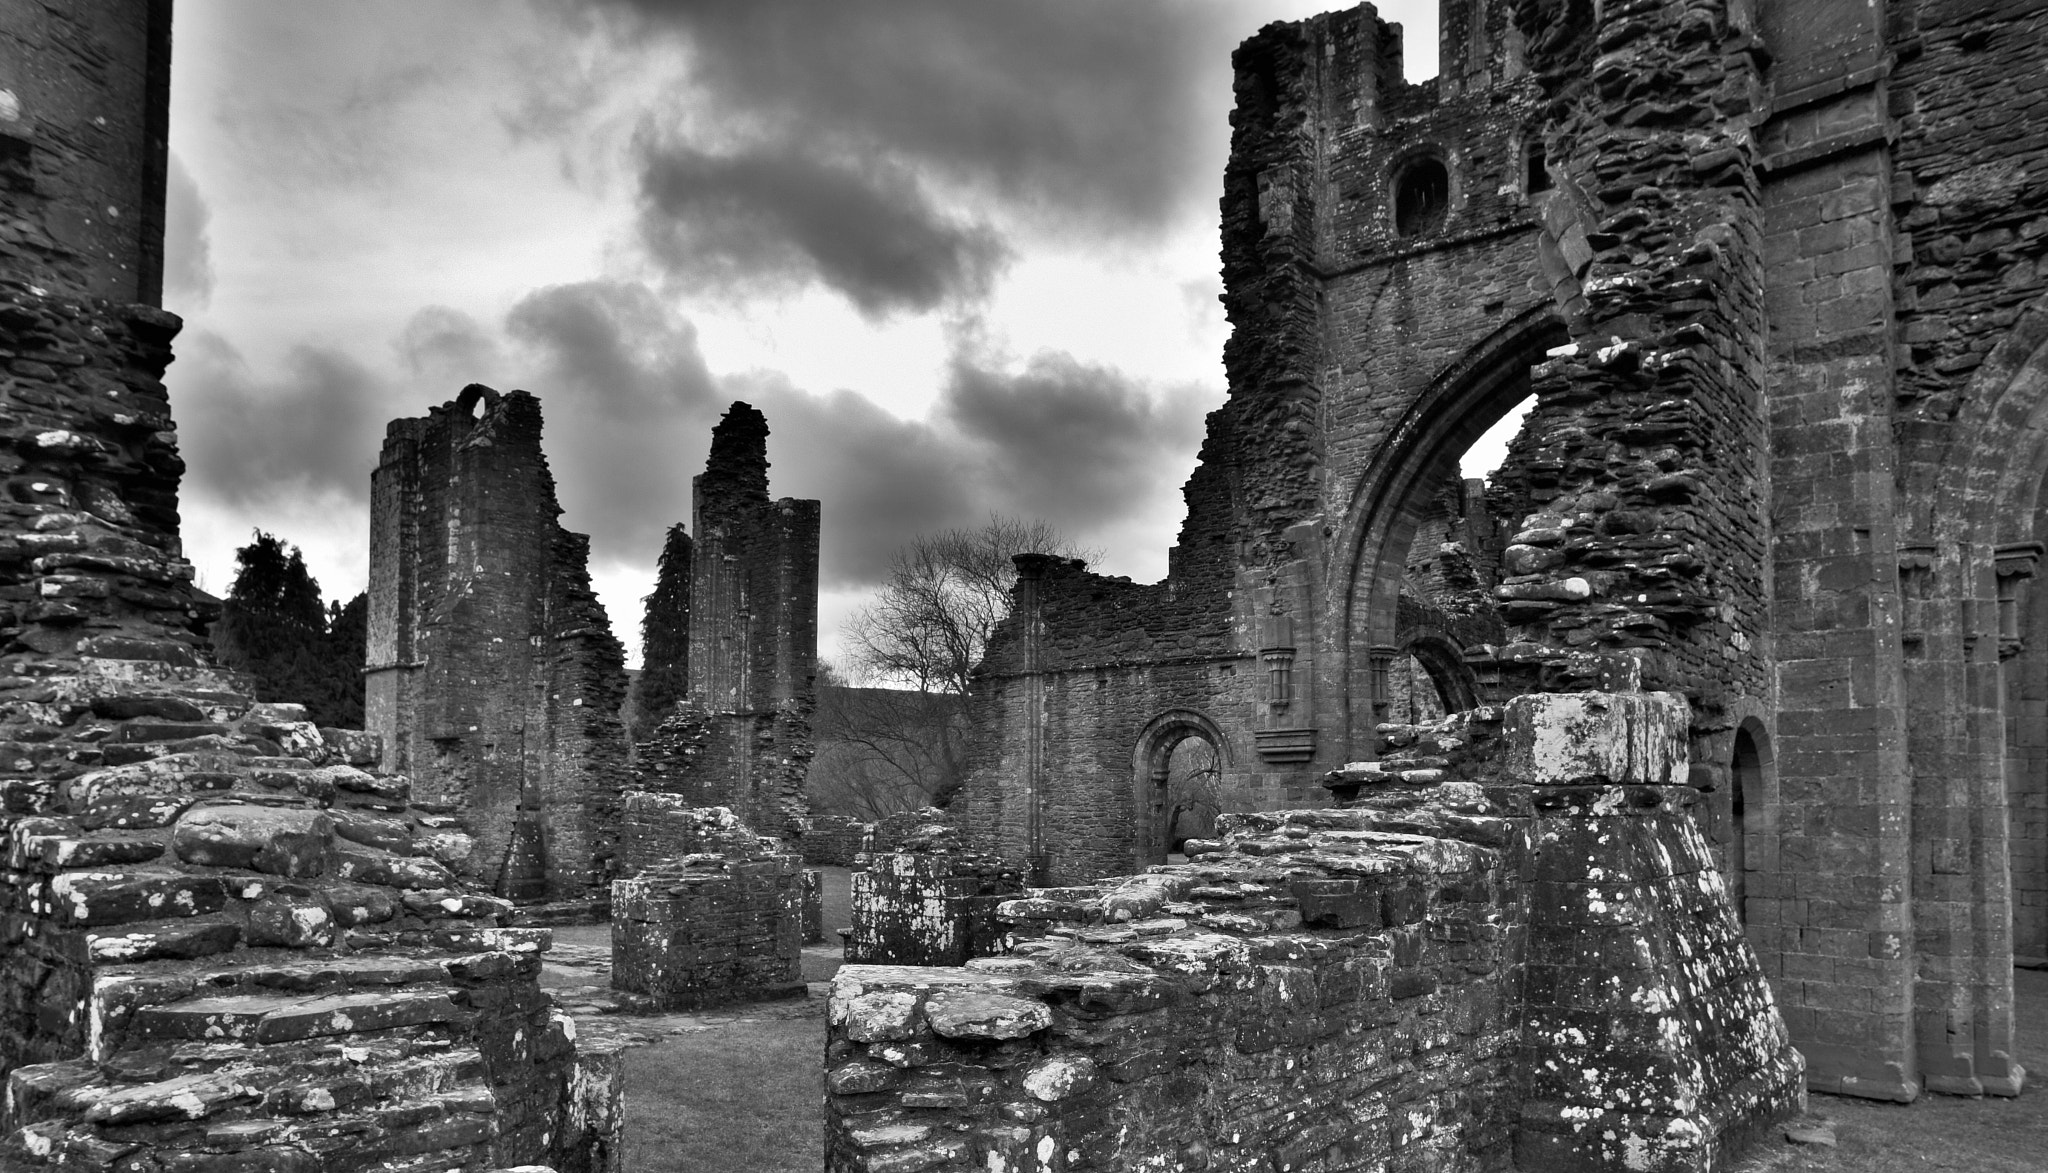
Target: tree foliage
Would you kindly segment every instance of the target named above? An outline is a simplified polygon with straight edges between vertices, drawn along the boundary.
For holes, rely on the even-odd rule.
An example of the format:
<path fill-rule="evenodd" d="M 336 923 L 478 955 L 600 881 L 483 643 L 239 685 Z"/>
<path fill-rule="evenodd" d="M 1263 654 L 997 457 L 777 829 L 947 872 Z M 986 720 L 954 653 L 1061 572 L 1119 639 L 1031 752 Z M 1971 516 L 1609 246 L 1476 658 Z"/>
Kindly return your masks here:
<path fill-rule="evenodd" d="M 874 602 L 854 614 L 842 628 L 855 680 L 882 687 L 847 689 L 829 705 L 820 689 L 819 751 L 827 766 L 822 778 L 814 761 L 813 802 L 834 786 L 859 786 L 867 805 L 903 803 L 893 809 L 948 805 L 964 780 L 968 745 L 967 695 L 970 677 L 998 623 L 1007 613 L 1016 573 L 1012 557 L 1021 553 L 1045 553 L 1068 557 L 1089 557 L 1048 523 L 992 515 L 986 525 L 920 536 L 900 550 Z"/>
<path fill-rule="evenodd" d="M 691 606 L 692 540 L 680 522 L 669 529 L 657 566 L 657 581 L 654 591 L 644 598 L 642 626 L 643 669 L 635 682 L 633 740 L 645 740 L 688 692 L 688 640 Z"/>
<path fill-rule="evenodd" d="M 237 574 L 213 631 L 216 659 L 224 666 L 243 673 L 252 681 L 256 700 L 306 705 L 309 718 L 319 725 L 360 729 L 363 720 L 362 679 L 367 633 L 367 595 L 360 594 L 346 604 L 323 604 L 318 583 L 309 573 L 298 549 L 259 529 L 250 544 L 237 550 Z"/>

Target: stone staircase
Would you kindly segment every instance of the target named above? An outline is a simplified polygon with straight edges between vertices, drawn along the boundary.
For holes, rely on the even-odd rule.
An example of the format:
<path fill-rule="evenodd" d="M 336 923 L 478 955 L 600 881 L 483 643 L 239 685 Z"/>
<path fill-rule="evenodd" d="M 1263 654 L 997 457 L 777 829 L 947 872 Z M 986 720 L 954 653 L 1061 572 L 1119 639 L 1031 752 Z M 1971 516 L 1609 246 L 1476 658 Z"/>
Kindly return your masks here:
<path fill-rule="evenodd" d="M 546 1156 L 561 1171 L 606 1169 L 616 1124 L 616 1071 L 576 1069 L 575 1026 L 536 985 L 549 930 L 510 927 L 510 903 L 469 889 L 462 875 L 471 845 L 449 812 L 410 805 L 407 779 L 364 769 L 377 758 L 376 740 L 358 732 L 315 729 L 297 706 L 254 704 L 230 674 L 194 665 L 88 657 L 6 658 L 0 664 L 0 1056 L 16 1057 L 0 1110 L 0 1173 L 56 1168 L 151 1173 L 489 1169 Z"/>

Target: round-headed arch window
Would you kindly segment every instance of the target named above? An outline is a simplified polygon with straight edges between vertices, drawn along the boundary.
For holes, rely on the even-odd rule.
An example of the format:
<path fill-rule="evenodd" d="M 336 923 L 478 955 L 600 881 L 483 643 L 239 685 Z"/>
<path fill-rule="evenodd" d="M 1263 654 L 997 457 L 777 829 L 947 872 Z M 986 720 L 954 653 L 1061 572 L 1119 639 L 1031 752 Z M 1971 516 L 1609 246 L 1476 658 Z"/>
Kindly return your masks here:
<path fill-rule="evenodd" d="M 1401 167 L 1396 176 L 1394 191 L 1395 226 L 1398 236 L 1409 237 L 1434 231 L 1442 226 L 1448 211 L 1450 199 L 1450 177 L 1442 159 L 1427 155 L 1414 158 Z"/>

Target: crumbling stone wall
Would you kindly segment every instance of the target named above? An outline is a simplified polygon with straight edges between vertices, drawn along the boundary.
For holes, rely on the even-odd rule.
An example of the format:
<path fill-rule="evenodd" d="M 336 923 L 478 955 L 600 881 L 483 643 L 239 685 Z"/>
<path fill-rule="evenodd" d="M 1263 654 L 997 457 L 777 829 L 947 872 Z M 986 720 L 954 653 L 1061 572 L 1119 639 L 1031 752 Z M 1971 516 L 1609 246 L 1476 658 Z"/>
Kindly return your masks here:
<path fill-rule="evenodd" d="M 854 867 L 857 856 L 867 850 L 873 826 L 851 816 L 814 815 L 802 826 L 799 844 L 804 863 L 814 866 Z"/>
<path fill-rule="evenodd" d="M 750 832 L 727 809 L 687 810 L 665 796 L 635 795 L 628 812 L 633 821 L 673 831 L 675 845 L 664 859 L 637 867 L 631 878 L 614 881 L 612 895 L 613 987 L 641 997 L 636 1006 L 651 1010 L 693 1009 L 733 1002 L 804 996 L 800 948 L 817 916 L 815 890 L 808 891 L 800 860 Z"/>
<path fill-rule="evenodd" d="M 726 808 L 694 806 L 686 797 L 635 791 L 627 796 L 623 812 L 619 857 L 620 879 L 632 879 L 648 868 L 681 856 L 700 854 L 731 855 L 749 858 L 776 850 Z"/>
<path fill-rule="evenodd" d="M 641 789 L 691 796 L 698 805 L 727 805 L 763 834 L 793 839 L 808 813 L 803 786 L 812 753 L 810 722 L 815 705 L 817 587 L 820 513 L 818 501 L 768 498 L 767 423 L 758 409 L 735 402 L 714 430 L 706 470 L 693 481 L 695 541 L 671 531 L 671 549 L 688 558 L 688 584 L 650 596 L 647 629 L 669 633 L 663 647 L 652 647 L 647 672 L 687 680 L 687 697 L 670 711 L 645 717 L 660 724 L 636 752 L 636 784 Z"/>
<path fill-rule="evenodd" d="M 1358 795 L 1353 809 L 1223 816 L 1224 840 L 1189 844 L 1191 862 L 1083 887 L 1032 892 L 1001 907 L 1021 939 L 1006 953 L 955 969 L 846 966 L 834 981 L 827 1074 L 828 1169 L 966 1168 L 1337 1167 L 1564 1170 L 1716 1167 L 1801 1102 L 1800 1068 L 1685 803 L 1685 704 L 1667 694 L 1529 696 L 1408 734 L 1386 770 L 1343 771 L 1332 783 Z"/>
<path fill-rule="evenodd" d="M 943 813 L 927 809 L 924 820 L 912 833 L 876 835 L 891 842 L 887 849 L 865 855 L 851 882 L 851 925 L 844 937 L 844 959 L 852 964 L 954 966 L 998 950 L 1006 935 L 996 916 L 998 904 L 1020 892 L 1023 880 L 1017 869 L 997 857 L 970 850 L 954 827 L 933 818 Z"/>
<path fill-rule="evenodd" d="M 492 891 L 522 902 L 585 898 L 604 891 L 610 872 L 627 744 L 618 713 L 624 698 L 623 652 L 588 581 L 588 539 L 560 528 L 553 480 L 540 447 L 541 409 L 533 395 L 472 385 L 422 418 L 393 421 L 373 478 L 366 724 L 385 738 L 385 769 L 411 773 L 423 799 L 454 804 L 479 843 L 469 873 Z"/>
<path fill-rule="evenodd" d="M 1316 775 L 1375 755 L 1405 636 L 1435 619 L 1401 584 L 1461 449 L 1522 398 L 1536 402 L 1487 501 L 1507 526 L 1492 601 L 1506 630 L 1488 654 L 1466 658 L 1474 701 L 1583 689 L 1676 691 L 1688 700 L 1693 812 L 1713 828 L 1748 928 L 1819 1088 L 1903 1100 L 1932 1090 L 2015 1094 L 2010 969 L 2015 939 L 2041 942 L 2048 769 L 2030 731 L 2045 676 L 2034 614 L 2048 466 L 2048 283 L 2043 267 L 2048 166 L 2036 77 L 2048 66 L 2048 17 L 2035 6 L 1890 1 L 1458 0 L 1440 5 L 1443 74 L 1418 86 L 1400 81 L 1400 32 L 1365 7 L 1265 29 L 1241 46 L 1222 222 L 1230 400 L 1212 418 L 1167 581 L 1140 587 L 1046 562 L 1027 575 L 972 698 L 981 744 L 960 808 L 977 840 L 1052 882 L 1074 882 L 1148 855 L 1147 759 L 1160 727 L 1211 729 L 1226 748 L 1225 791 L 1240 810 L 1306 805 Z M 1159 639 L 1145 616 L 1156 611 L 1194 639 Z M 1088 826 L 1081 843 L 1048 842 L 1046 827 Z"/>

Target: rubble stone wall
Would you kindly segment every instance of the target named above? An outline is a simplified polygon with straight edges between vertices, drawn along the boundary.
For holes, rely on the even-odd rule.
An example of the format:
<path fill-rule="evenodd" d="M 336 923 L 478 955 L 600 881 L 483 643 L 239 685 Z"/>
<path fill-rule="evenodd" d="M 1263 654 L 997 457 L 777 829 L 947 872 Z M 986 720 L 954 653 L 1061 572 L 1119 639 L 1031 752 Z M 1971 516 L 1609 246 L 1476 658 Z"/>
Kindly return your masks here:
<path fill-rule="evenodd" d="M 541 409 L 534 396 L 472 385 L 456 400 L 390 426 L 373 484 L 366 723 L 385 738 L 386 769 L 410 772 L 423 799 L 455 806 L 479 841 L 471 874 L 489 889 L 522 901 L 569 900 L 602 891 L 610 870 L 627 745 L 618 713 L 624 698 L 623 652 L 589 583 L 587 538 L 560 529 L 552 477 L 540 447 Z"/>
<path fill-rule="evenodd" d="M 649 1010 L 693 1009 L 733 1002 L 805 996 L 799 961 L 805 933 L 804 874 L 797 860 L 781 855 L 740 858 L 697 854 L 642 869 L 634 879 L 614 881 L 612 903 L 613 987 L 644 997 Z"/>
<path fill-rule="evenodd" d="M 1046 891 L 1009 907 L 1045 928 L 1071 919 L 1065 933 L 1022 943 L 1013 955 L 975 960 L 958 969 L 845 966 L 834 979 L 827 1067 L 827 1169 L 1034 1169 L 1370 1167 L 1382 1163 L 1445 1170 L 1496 1168 L 1510 1148 L 1509 1090 L 1516 1037 L 1505 975 L 1511 931 L 1498 920 L 1498 860 L 1470 848 L 1393 844 L 1379 875 L 1310 868 L 1288 878 L 1185 865 L 1133 880 L 1122 889 Z M 1330 849 L 1362 860 L 1365 842 Z"/>
<path fill-rule="evenodd" d="M 1189 843 L 1190 861 L 1086 886 L 1031 891 L 1000 909 L 1019 939 L 1006 952 L 953 969 L 846 966 L 834 981 L 827 1077 L 828 1167 L 836 1170 L 1209 1167 L 1483 1169 L 1714 1169 L 1803 1102 L 1800 1066 L 1688 808 L 1686 704 L 1670 694 L 1587 693 L 1524 697 L 1403 734 L 1380 768 L 1356 767 L 1331 780 L 1354 804 L 1345 809 L 1224 815 L 1222 841 Z"/>
<path fill-rule="evenodd" d="M 851 884 L 851 930 L 844 940 L 845 961 L 856 964 L 935 966 L 956 966 L 996 951 L 1004 933 L 996 918 L 997 905 L 1021 891 L 1021 879 L 1016 870 L 993 858 L 924 849 L 869 856 L 863 869 L 854 873 Z"/>
<path fill-rule="evenodd" d="M 868 843 L 874 827 L 851 816 L 812 816 L 802 830 L 800 848 L 805 863 L 814 866 L 854 867 L 857 856 L 869 849 Z"/>

